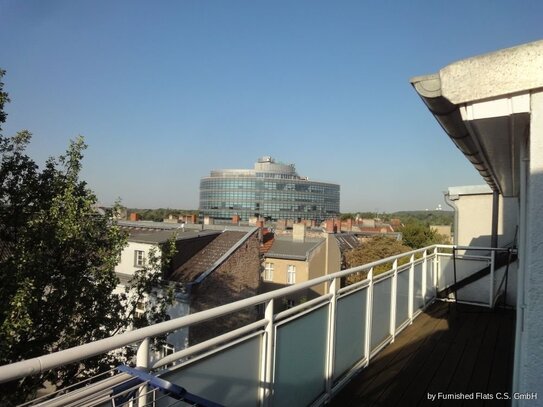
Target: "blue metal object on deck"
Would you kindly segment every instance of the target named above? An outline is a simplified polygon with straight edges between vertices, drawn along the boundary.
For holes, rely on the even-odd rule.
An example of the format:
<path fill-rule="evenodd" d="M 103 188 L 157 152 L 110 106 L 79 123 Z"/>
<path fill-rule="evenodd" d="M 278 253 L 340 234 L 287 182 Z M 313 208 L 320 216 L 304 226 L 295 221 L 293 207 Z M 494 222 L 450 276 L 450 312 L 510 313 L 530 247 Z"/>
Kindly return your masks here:
<path fill-rule="evenodd" d="M 115 368 L 120 372 L 127 373 L 134 377 L 133 379 L 121 385 L 117 386 L 113 389 L 113 394 L 119 394 L 124 391 L 133 387 L 139 383 L 147 382 L 147 385 L 157 389 L 164 394 L 172 398 L 189 403 L 195 406 L 208 407 L 224 407 L 223 405 L 190 393 L 183 387 L 170 382 L 159 377 L 151 374 L 143 370 L 129 367 L 125 365 L 120 365 Z"/>

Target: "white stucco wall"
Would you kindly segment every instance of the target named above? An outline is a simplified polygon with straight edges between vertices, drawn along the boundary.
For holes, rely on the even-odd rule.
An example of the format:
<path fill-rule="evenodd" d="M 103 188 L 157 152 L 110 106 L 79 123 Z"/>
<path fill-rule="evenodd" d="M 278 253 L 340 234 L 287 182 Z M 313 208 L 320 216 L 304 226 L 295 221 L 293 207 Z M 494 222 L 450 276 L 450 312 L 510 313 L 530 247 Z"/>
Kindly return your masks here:
<path fill-rule="evenodd" d="M 145 259 L 148 260 L 150 250 L 159 248 L 156 244 L 133 242 L 128 242 L 128 244 L 121 253 L 121 258 L 115 269 L 116 273 L 128 275 L 133 275 L 140 268 L 135 266 L 135 250 L 143 251 Z M 167 342 L 175 347 L 176 350 L 184 349 L 188 343 L 188 328 L 184 328 L 168 335 Z M 190 314 L 190 307 L 188 303 L 177 298 L 175 302 L 167 312 L 171 319 L 182 317 Z M 117 293 L 125 293 L 125 286 L 122 284 L 118 284 L 114 292 Z M 153 301 L 152 296 L 147 298 L 148 301 Z M 157 358 L 161 355 L 157 354 L 153 356 Z M 158 251 L 155 255 L 161 255 Z"/>
<path fill-rule="evenodd" d="M 134 274 L 138 268 L 134 263 L 134 252 L 137 250 L 144 251 L 145 255 L 145 259 L 148 259 L 150 249 L 153 247 L 158 248 L 158 246 L 153 244 L 145 243 L 132 242 L 128 242 L 128 244 L 123 250 L 121 254 L 121 258 L 119 263 L 115 268 L 115 272 L 118 273 L 130 275 Z"/>
<path fill-rule="evenodd" d="M 461 246 L 491 247 L 493 193 L 487 185 L 480 186 L 456 187 L 449 188 L 449 194 L 453 196 L 453 202 L 457 208 L 455 216 L 457 217 L 457 237 L 456 244 Z M 504 198 L 500 196 L 499 203 L 498 228 L 498 247 L 510 246 L 514 241 L 518 223 L 518 198 Z M 490 274 L 458 291 L 458 297 L 464 301 L 483 302 L 488 302 L 488 296 L 490 284 Z M 513 306 L 517 305 L 517 264 L 515 263 L 508 269 L 507 294 L 507 304 Z M 506 267 L 496 270 L 494 281 L 495 287 L 500 284 Z M 468 251 L 468 255 L 489 255 L 489 252 Z M 480 267 L 485 267 L 482 262 Z"/>
<path fill-rule="evenodd" d="M 490 247 L 491 243 L 492 223 L 492 207 L 493 197 L 490 188 L 486 186 L 481 186 L 476 193 L 469 190 L 476 187 L 453 187 L 449 189 L 449 194 L 458 197 L 458 199 L 453 199 L 454 205 L 458 208 L 455 216 L 457 216 L 457 230 L 455 230 L 455 243 L 461 246 L 475 246 Z M 518 223 L 518 202 L 517 198 L 504 198 L 500 196 L 499 201 L 498 230 L 498 246 L 503 247 L 510 244 L 514 241 L 516 230 Z M 486 190 L 489 192 L 484 193 L 480 190 Z M 464 188 L 465 193 L 461 193 Z"/>
<path fill-rule="evenodd" d="M 519 294 L 523 292 L 524 302 L 524 311 L 520 306 L 517 315 L 517 327 L 519 334 L 520 343 L 517 347 L 518 367 L 517 376 L 518 390 L 522 392 L 537 392 L 540 396 L 536 404 L 542 404 L 543 395 L 543 252 L 543 91 L 532 93 L 531 100 L 531 106 L 532 110 L 529 149 L 529 159 L 526 190 L 526 220 L 525 225 L 521 225 L 525 231 L 524 264 L 524 274 L 519 281 Z M 518 403 L 522 405 L 535 405 L 532 400 Z"/>

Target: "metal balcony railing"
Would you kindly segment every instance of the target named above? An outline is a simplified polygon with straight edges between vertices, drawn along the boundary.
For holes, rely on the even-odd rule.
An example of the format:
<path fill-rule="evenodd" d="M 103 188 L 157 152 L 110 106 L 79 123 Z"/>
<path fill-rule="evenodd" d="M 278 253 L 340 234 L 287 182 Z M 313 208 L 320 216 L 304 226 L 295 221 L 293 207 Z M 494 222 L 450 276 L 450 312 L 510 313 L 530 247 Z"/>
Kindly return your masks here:
<path fill-rule="evenodd" d="M 388 344 L 430 304 L 435 301 L 438 292 L 454 284 L 455 280 L 468 276 L 489 265 L 491 269 L 487 292 L 476 290 L 480 298 L 468 298 L 467 302 L 493 307 L 496 296 L 495 253 L 508 249 L 485 248 L 487 255 L 452 254 L 453 249 L 470 249 L 443 245 L 434 245 L 290 286 L 229 304 L 48 355 L 0 367 L 0 382 L 6 382 L 128 346 L 138 345 L 137 366 L 204 399 L 224 405 L 241 406 L 296 406 L 319 405 L 330 399 L 355 374 L 370 363 L 373 357 Z M 153 361 L 150 339 L 196 324 L 259 305 L 264 309 L 263 318 L 235 330 Z M 125 373 L 118 373 L 75 390 L 45 397 L 32 403 L 47 406 L 83 405 L 88 406 L 118 406 L 118 385 L 129 383 L 132 377 Z M 125 404 L 136 406 L 167 406 L 182 403 L 140 381 L 136 386 L 139 392 Z M 275 306 L 280 299 L 324 283 L 328 285 L 326 294 L 280 313 Z M 368 273 L 363 280 L 341 288 L 342 279 L 356 273 Z M 391 265 L 389 270 L 375 276 L 374 268 L 384 264 Z"/>

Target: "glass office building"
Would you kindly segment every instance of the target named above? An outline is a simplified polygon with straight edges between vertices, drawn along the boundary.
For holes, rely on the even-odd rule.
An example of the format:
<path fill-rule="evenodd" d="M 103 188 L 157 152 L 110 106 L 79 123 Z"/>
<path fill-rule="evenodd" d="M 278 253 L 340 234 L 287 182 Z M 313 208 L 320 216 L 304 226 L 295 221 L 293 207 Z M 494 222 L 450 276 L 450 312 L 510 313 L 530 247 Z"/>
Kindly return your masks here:
<path fill-rule="evenodd" d="M 259 217 L 274 221 L 281 219 L 307 219 L 321 221 L 338 215 L 340 206 L 340 187 L 336 184 L 312 181 L 298 175 L 293 164 L 284 164 L 277 162 L 268 155 L 259 159 L 253 169 L 231 169 L 211 171 L 210 176 L 202 178 L 200 185 L 200 217 L 209 216 L 215 219 L 230 219 L 235 215 L 239 215 L 243 221 L 253 217 Z"/>

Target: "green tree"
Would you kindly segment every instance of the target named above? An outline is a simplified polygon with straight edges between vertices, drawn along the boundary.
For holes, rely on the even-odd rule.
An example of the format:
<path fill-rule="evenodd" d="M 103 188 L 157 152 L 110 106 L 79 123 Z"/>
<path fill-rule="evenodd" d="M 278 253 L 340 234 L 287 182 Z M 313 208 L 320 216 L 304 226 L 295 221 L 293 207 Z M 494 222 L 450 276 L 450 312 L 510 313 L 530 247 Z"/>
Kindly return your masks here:
<path fill-rule="evenodd" d="M 350 268 L 366 264 L 399 254 L 411 251 L 411 248 L 403 244 L 396 239 L 384 236 L 376 236 L 362 243 L 360 247 L 348 251 L 345 256 L 348 268 Z M 366 278 L 368 272 L 363 272 L 352 275 L 347 278 L 347 283 L 351 284 L 357 281 L 360 281 Z M 390 270 L 392 263 L 385 263 L 374 268 L 374 274 L 379 274 Z M 398 264 L 403 264 L 409 260 L 405 258 Z"/>
<path fill-rule="evenodd" d="M 65 154 L 57 158 L 49 158 L 42 169 L 25 153 L 32 137 L 28 131 L 24 130 L 11 137 L 4 137 L 0 131 L 0 289 L 0 365 L 7 364 L 64 349 L 109 336 L 113 333 L 163 320 L 168 304 L 172 297 L 170 292 L 156 289 L 161 283 L 161 269 L 167 262 L 167 256 L 157 257 L 130 282 L 135 290 L 129 295 L 112 293 L 119 283 L 114 270 L 126 241 L 126 235 L 112 220 L 112 214 L 101 215 L 95 210 L 96 196 L 80 178 L 81 162 L 86 145 L 81 137 L 71 142 Z M 110 367 L 115 361 L 112 355 L 102 355 L 64 368 L 23 379 L 17 382 L 0 385 L 0 405 L 7 405 L 31 397 L 39 386 L 46 381 L 61 386 Z M 137 303 L 150 296 L 156 297 L 144 318 L 137 318 L 133 311 Z M 0 126 L 5 120 L 4 104 L 9 101 L 1 80 L 5 72 L 0 70 Z M 165 294 L 153 296 L 153 290 Z"/>
<path fill-rule="evenodd" d="M 447 237 L 439 234 L 427 224 L 420 221 L 413 220 L 404 225 L 400 230 L 403 239 L 403 243 L 413 249 L 417 249 L 436 244 L 448 244 Z"/>

